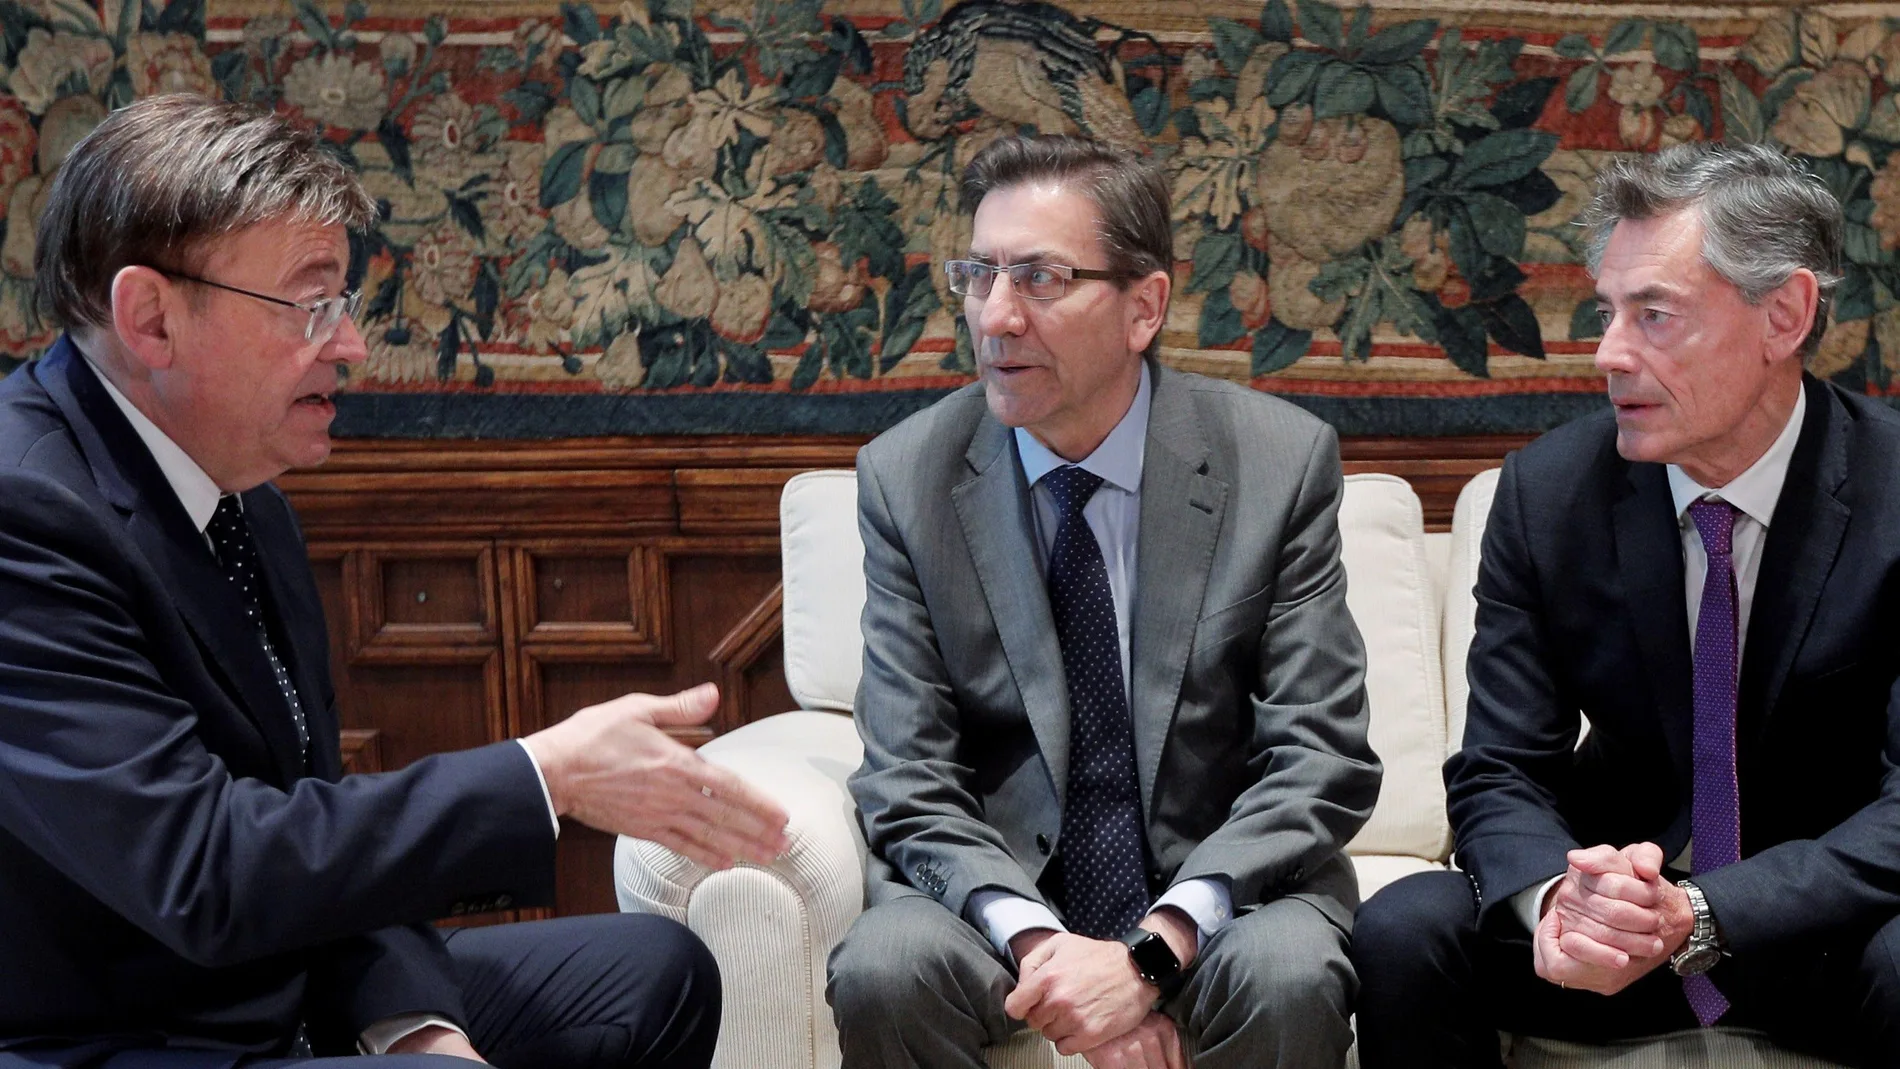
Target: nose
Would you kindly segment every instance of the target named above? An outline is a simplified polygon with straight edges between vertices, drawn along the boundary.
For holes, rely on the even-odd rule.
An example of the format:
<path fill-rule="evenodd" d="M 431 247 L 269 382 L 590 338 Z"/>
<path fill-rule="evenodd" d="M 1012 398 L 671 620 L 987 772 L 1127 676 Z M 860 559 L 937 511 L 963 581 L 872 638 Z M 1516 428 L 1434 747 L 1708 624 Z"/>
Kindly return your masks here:
<path fill-rule="evenodd" d="M 327 359 L 348 365 L 354 365 L 366 359 L 368 354 L 364 337 L 354 320 L 346 316 L 338 322 L 335 333 L 326 346 Z"/>
<path fill-rule="evenodd" d="M 982 298 L 968 298 L 979 303 L 978 316 L 970 317 L 966 306 L 966 318 L 973 318 L 980 333 L 993 337 L 1021 335 L 1026 329 L 1024 299 L 1015 293 L 1008 274 L 1000 271 L 993 281 L 989 294 Z"/>
<path fill-rule="evenodd" d="M 1598 344 L 1594 357 L 1594 366 L 1604 374 L 1631 373 L 1637 369 L 1637 360 L 1628 336 L 1632 327 L 1624 327 L 1622 318 L 1613 316 Z"/>

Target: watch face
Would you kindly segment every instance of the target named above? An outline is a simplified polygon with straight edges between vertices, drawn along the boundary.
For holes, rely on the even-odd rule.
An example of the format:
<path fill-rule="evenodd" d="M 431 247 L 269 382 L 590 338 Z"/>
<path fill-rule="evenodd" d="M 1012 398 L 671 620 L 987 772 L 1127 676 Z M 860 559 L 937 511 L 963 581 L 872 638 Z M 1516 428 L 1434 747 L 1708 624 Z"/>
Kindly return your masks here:
<path fill-rule="evenodd" d="M 1179 962 L 1163 938 L 1153 933 L 1145 933 L 1143 937 L 1133 940 L 1129 943 L 1131 956 L 1137 970 L 1147 982 L 1162 986 L 1179 972 Z"/>
<path fill-rule="evenodd" d="M 1672 968 L 1678 975 L 1685 976 L 1697 975 L 1707 971 L 1720 960 L 1721 954 L 1719 948 L 1712 944 L 1703 945 L 1686 949 L 1670 960 Z"/>

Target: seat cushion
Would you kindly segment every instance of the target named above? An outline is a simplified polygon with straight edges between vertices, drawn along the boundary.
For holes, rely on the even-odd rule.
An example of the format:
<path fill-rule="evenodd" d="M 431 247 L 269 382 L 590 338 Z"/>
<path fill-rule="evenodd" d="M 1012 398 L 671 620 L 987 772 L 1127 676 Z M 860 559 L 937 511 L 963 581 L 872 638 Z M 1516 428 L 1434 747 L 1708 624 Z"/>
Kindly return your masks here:
<path fill-rule="evenodd" d="M 1422 510 L 1416 494 L 1404 479 L 1384 474 L 1347 475 L 1339 517 L 1348 606 L 1364 640 L 1367 653 L 1366 689 L 1371 712 L 1370 739 L 1385 768 L 1381 793 L 1373 815 L 1348 848 L 1352 854 L 1407 855 L 1428 861 L 1443 861 L 1449 849 L 1441 768 L 1445 750 L 1444 690 L 1439 647 L 1439 610 L 1425 548 Z"/>
<path fill-rule="evenodd" d="M 1466 672 L 1466 660 L 1475 630 L 1475 589 L 1482 538 L 1499 478 L 1499 469 L 1489 469 L 1473 477 L 1461 491 L 1455 505 L 1443 601 L 1443 671 L 1446 689 L 1448 746 L 1447 757 L 1462 745 L 1469 688 Z"/>

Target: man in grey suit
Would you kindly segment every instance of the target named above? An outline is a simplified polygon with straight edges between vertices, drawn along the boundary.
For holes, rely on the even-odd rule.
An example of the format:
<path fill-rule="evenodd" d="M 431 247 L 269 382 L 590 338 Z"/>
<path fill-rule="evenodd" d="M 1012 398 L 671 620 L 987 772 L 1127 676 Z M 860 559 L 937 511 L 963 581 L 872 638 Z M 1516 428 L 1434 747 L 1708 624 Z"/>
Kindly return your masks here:
<path fill-rule="evenodd" d="M 1271 396 L 1162 368 L 1153 360 L 1172 287 L 1167 182 L 1140 157 L 1083 139 L 1009 137 L 982 150 L 964 174 L 963 198 L 976 212 L 969 258 L 944 265 L 973 334 L 981 380 L 872 441 L 859 455 L 860 521 L 866 552 L 865 664 L 854 715 L 867 752 L 851 783 L 869 848 L 867 908 L 831 956 L 829 990 L 847 1067 L 973 1067 L 1023 1022 L 1097 1066 L 1219 1066 L 1339 1066 L 1352 1039 L 1347 1020 L 1356 983 L 1345 951 L 1357 882 L 1341 847 L 1366 819 L 1378 791 L 1380 766 L 1367 744 L 1363 646 L 1347 610 L 1336 515 L 1342 488 L 1336 437 L 1326 424 Z"/>

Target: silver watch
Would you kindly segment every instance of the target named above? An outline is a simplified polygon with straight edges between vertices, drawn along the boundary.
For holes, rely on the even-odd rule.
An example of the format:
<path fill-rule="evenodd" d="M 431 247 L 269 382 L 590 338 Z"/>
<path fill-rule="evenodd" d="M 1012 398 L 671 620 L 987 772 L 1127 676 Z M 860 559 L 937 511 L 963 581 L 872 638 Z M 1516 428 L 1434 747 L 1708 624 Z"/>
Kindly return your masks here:
<path fill-rule="evenodd" d="M 1712 913 L 1703 892 L 1690 880 L 1682 880 L 1677 883 L 1687 895 L 1693 916 L 1693 928 L 1685 944 L 1670 960 L 1671 967 L 1679 976 L 1690 976 L 1705 973 L 1719 961 L 1722 955 Z"/>

